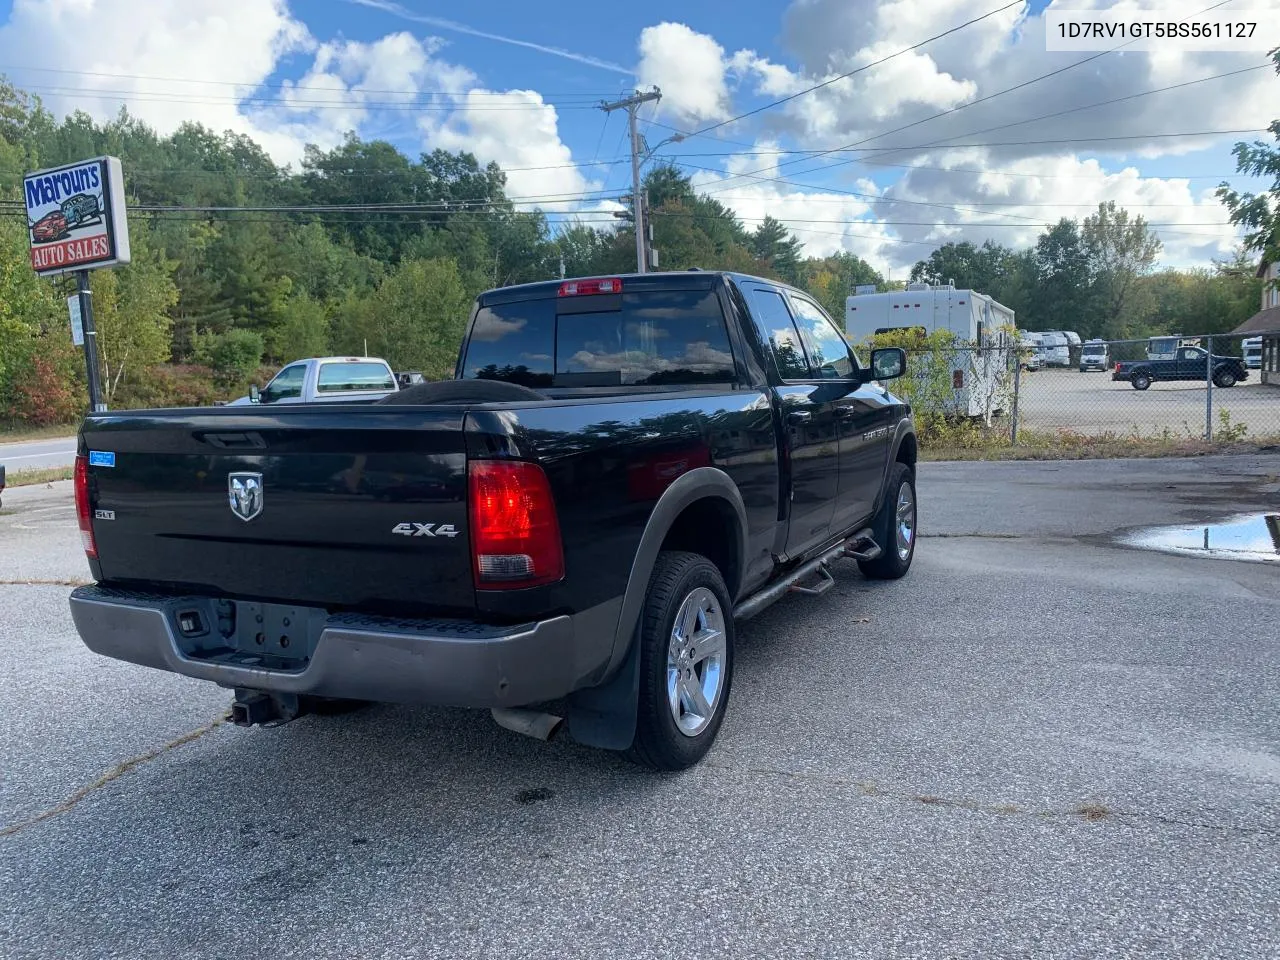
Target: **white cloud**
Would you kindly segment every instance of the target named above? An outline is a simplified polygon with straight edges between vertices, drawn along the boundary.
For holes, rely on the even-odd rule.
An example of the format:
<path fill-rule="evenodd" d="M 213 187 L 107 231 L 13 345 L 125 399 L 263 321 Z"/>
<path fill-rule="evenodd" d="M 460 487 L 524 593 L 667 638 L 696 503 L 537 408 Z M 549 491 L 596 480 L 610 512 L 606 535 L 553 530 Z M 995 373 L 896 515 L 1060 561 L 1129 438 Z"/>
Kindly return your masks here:
<path fill-rule="evenodd" d="M 444 43 L 435 37 L 421 40 L 401 31 L 368 43 L 340 40 L 323 43 L 316 50 L 311 69 L 297 82 L 285 81 L 280 89 L 285 106 L 251 109 L 247 115 L 257 127 L 277 139 L 285 139 L 299 156 L 304 142 L 328 148 L 338 143 L 347 131 L 358 131 L 372 124 L 412 129 L 410 105 L 424 102 L 417 95 L 426 90 L 432 93 L 429 109 L 448 108 L 477 81 L 472 71 L 434 56 Z"/>
<path fill-rule="evenodd" d="M 572 166 L 572 152 L 559 136 L 557 111 L 554 106 L 544 103 L 540 94 L 531 90 L 513 90 L 500 93 L 473 88 L 461 100 L 456 111 L 442 124 L 429 119 L 422 124 L 429 146 L 454 151 L 465 150 L 473 153 L 481 163 L 495 161 L 507 171 L 507 194 L 513 197 L 551 197 L 580 194 L 592 188 L 578 167 Z M 555 209 L 568 208 L 550 201 Z"/>
<path fill-rule="evenodd" d="M 283 0 L 15 0 L 8 22 L 0 30 L 0 60 L 10 66 L 11 78 L 25 88 L 34 88 L 57 116 L 81 108 L 102 120 L 115 115 L 124 101 L 132 114 L 166 133 L 185 120 L 197 119 L 217 130 L 234 129 L 268 142 L 271 138 L 253 127 L 237 106 L 238 99 L 248 96 L 273 73 L 282 56 L 315 48 L 308 29 L 292 15 Z M 47 58 L 40 52 L 68 44 L 74 48 L 74 58 Z M 50 66 L 75 70 L 74 76 L 21 69 Z M 160 82 L 143 77 L 196 78 L 203 82 Z"/>
<path fill-rule="evenodd" d="M 726 66 L 723 49 L 711 36 L 694 31 L 684 24 L 664 22 L 641 31 L 639 46 L 641 58 L 637 71 L 641 86 L 656 85 L 662 89 L 661 108 L 670 115 L 682 121 L 694 123 L 724 119 L 729 116 L 729 96 L 725 80 Z"/>

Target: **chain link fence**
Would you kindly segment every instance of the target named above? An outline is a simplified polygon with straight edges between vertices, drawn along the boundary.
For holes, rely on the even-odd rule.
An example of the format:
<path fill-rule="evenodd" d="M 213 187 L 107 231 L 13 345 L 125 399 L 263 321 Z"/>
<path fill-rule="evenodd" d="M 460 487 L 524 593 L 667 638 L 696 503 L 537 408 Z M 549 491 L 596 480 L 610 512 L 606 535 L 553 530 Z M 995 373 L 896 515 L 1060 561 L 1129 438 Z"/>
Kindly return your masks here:
<path fill-rule="evenodd" d="M 939 343 L 908 347 L 908 373 L 892 387 L 912 403 L 923 445 L 937 450 L 1030 447 L 1066 450 L 1093 446 L 1142 447 L 1210 442 L 1274 444 L 1280 441 L 1280 330 L 1246 337 L 1218 334 L 1087 342 L 1055 350 L 1015 345 L 1007 336 L 991 346 L 975 347 Z"/>

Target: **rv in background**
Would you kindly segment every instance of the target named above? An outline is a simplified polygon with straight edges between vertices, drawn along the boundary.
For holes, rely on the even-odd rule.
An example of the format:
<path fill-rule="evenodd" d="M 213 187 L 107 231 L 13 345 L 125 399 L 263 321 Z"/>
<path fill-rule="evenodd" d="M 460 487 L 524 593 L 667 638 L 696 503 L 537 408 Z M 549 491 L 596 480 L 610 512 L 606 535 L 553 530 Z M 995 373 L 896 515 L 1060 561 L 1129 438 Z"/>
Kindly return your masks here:
<path fill-rule="evenodd" d="M 1004 404 L 1001 387 L 1012 371 L 1014 312 L 985 294 L 952 286 L 912 283 L 903 291 L 859 294 L 846 298 L 845 331 L 852 342 L 866 341 L 876 335 L 904 330 L 918 330 L 928 334 L 947 329 L 965 346 L 976 346 L 982 349 L 958 349 L 951 360 L 953 399 L 947 412 L 959 416 L 986 417 L 1002 411 Z"/>
<path fill-rule="evenodd" d="M 1071 363 L 1070 350 L 1070 342 L 1065 333 L 1058 331 L 1046 331 L 1039 334 L 1044 347 L 1043 353 L 1045 366 L 1069 367 Z"/>
<path fill-rule="evenodd" d="M 1246 368 L 1251 369 L 1260 369 L 1262 364 L 1262 336 L 1246 338 L 1242 341 L 1243 357 Z"/>

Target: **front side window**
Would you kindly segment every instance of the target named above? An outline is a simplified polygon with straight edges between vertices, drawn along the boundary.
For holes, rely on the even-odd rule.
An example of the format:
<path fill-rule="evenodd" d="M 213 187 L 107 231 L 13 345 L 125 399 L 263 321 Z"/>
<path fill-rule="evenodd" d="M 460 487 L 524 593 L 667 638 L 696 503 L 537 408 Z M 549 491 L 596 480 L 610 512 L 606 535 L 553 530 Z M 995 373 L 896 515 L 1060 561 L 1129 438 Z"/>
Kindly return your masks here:
<path fill-rule="evenodd" d="M 261 402 L 266 403 L 276 402 L 283 399 L 293 398 L 301 396 L 305 378 L 305 364 L 295 364 L 284 369 L 276 376 L 260 394 Z"/>
<path fill-rule="evenodd" d="M 817 305 L 803 297 L 791 294 L 791 300 L 798 329 L 816 376 L 823 379 L 850 379 L 857 366 L 848 343 Z"/>

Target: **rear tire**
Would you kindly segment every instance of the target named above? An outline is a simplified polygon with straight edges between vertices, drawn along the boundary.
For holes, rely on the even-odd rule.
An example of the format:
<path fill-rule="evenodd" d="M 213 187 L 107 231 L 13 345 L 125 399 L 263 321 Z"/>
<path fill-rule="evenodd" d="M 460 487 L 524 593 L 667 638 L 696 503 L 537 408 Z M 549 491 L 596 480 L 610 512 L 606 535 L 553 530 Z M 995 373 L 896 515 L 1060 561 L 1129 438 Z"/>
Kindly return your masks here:
<path fill-rule="evenodd" d="M 895 462 L 890 472 L 884 500 L 873 527 L 877 542 L 882 548 L 881 555 L 874 560 L 858 562 L 860 570 L 867 579 L 886 580 L 899 579 L 907 573 L 913 560 L 917 526 L 917 504 L 913 469 L 905 463 Z"/>
<path fill-rule="evenodd" d="M 1150 375 L 1144 372 L 1131 373 L 1130 382 L 1133 389 L 1141 391 L 1148 389 L 1152 381 Z"/>
<path fill-rule="evenodd" d="M 640 669 L 636 729 L 628 757 L 637 763 L 659 770 L 682 770 L 695 764 L 707 754 L 722 724 L 729 697 L 734 663 L 734 627 L 731 601 L 720 570 L 703 555 L 681 551 L 660 552 L 650 583 L 640 625 Z"/>

